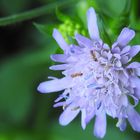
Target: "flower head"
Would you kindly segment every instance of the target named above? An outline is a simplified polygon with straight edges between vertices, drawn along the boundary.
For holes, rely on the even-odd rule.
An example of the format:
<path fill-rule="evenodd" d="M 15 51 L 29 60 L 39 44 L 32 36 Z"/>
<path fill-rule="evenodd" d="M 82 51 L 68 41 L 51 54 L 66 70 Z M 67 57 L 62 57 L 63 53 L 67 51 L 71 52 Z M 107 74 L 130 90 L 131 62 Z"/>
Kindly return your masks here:
<path fill-rule="evenodd" d="M 63 90 L 63 92 L 55 101 L 54 107 L 62 106 L 64 111 L 60 116 L 59 121 L 60 125 L 68 125 L 81 111 L 81 125 L 84 130 L 87 124 L 95 117 L 94 135 L 98 137 L 103 138 L 106 132 L 106 115 L 119 119 L 116 126 L 120 128 L 121 131 L 125 130 L 126 126 L 126 119 L 128 120 L 132 127 L 135 131 L 140 131 L 140 115 L 135 111 L 134 107 L 137 105 L 140 98 L 140 80 L 138 76 L 140 76 L 140 63 L 136 62 L 130 63 L 133 57 L 140 51 L 140 46 L 138 45 L 132 46 L 126 45 L 131 41 L 135 35 L 134 31 L 126 27 L 122 30 L 115 43 L 110 47 L 101 40 L 98 29 L 97 22 L 96 14 L 93 8 L 90 8 L 87 12 L 87 22 L 90 39 L 78 34 L 75 35 L 75 38 L 79 45 L 73 45 L 75 44 L 68 45 L 65 41 L 61 35 L 58 30 L 54 29 L 53 36 L 61 48 L 64 52 L 64 54 L 54 54 L 50 56 L 53 61 L 62 63 L 63 64 L 55 65 L 50 67 L 51 70 L 62 70 L 63 78 L 59 79 L 52 77 L 51 76 L 52 80 L 44 82 L 39 85 L 38 90 L 42 93 L 49 93 Z M 129 98 L 132 98 L 134 101 L 134 105 L 130 103 Z"/>

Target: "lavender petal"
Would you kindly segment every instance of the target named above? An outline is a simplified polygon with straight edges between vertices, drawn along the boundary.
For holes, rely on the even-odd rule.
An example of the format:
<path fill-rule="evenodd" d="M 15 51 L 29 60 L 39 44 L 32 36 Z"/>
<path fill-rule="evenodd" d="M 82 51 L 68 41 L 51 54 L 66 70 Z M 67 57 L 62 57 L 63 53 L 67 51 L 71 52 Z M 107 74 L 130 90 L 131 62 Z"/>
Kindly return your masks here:
<path fill-rule="evenodd" d="M 44 82 L 43 82 L 39 85 L 37 89 L 38 89 L 39 92 L 44 93 L 48 93 L 64 90 L 66 88 L 68 88 L 72 86 L 71 78 L 67 78 L 63 77 L 65 78 L 52 80 Z"/>
<path fill-rule="evenodd" d="M 63 112 L 60 116 L 59 119 L 59 123 L 63 126 L 67 125 L 77 116 L 80 111 L 81 110 L 77 109 L 75 110 L 76 107 L 74 103 L 73 103 L 69 105 Z"/>
<path fill-rule="evenodd" d="M 118 122 L 117 122 L 116 126 L 120 128 L 120 131 L 124 131 L 125 130 L 127 125 L 126 120 L 125 118 L 119 118 Z"/>
<path fill-rule="evenodd" d="M 54 54 L 50 56 L 52 60 L 56 62 L 60 62 L 65 63 L 68 57 L 68 55 L 62 54 Z"/>
<path fill-rule="evenodd" d="M 139 116 L 138 112 L 136 112 L 134 108 L 131 106 L 129 106 L 127 110 L 128 116 L 128 120 L 134 130 L 140 132 L 140 114 Z"/>
<path fill-rule="evenodd" d="M 94 135 L 99 138 L 103 138 L 105 136 L 106 132 L 106 124 L 107 126 L 106 121 L 106 115 L 103 111 L 103 113 L 101 113 L 97 115 L 96 116 L 94 128 Z"/>
<path fill-rule="evenodd" d="M 125 55 L 121 57 L 121 63 L 123 64 L 127 64 L 129 61 L 129 57 Z"/>
<path fill-rule="evenodd" d="M 81 125 L 84 130 L 86 127 L 86 119 L 85 121 L 86 117 L 86 111 L 87 110 L 83 109 L 81 111 Z"/>
<path fill-rule="evenodd" d="M 127 45 L 134 37 L 135 36 L 135 32 L 134 31 L 130 29 L 125 27 L 124 29 L 123 27 L 123 29 L 118 37 L 117 41 L 118 45 L 123 46 Z"/>
<path fill-rule="evenodd" d="M 123 48 L 121 52 L 121 55 L 129 52 L 130 48 L 131 50 L 130 46 L 127 46 Z"/>
<path fill-rule="evenodd" d="M 99 41 L 97 40 L 100 40 L 99 31 L 98 30 L 97 19 L 95 11 L 93 8 L 89 8 L 89 10 L 87 12 L 87 17 L 88 31 L 91 38 L 91 39 Z"/>
<path fill-rule="evenodd" d="M 86 122 L 86 124 L 90 122 L 91 120 L 91 118 L 92 120 L 95 114 L 95 111 L 92 110 L 89 114 L 88 113 L 85 120 Z"/>
<path fill-rule="evenodd" d="M 49 69 L 54 70 L 64 70 L 68 68 L 70 66 L 67 64 L 61 64 L 59 65 L 54 65 L 49 67 Z"/>
<path fill-rule="evenodd" d="M 139 53 L 140 49 L 140 45 L 134 45 L 136 46 L 132 46 L 129 52 L 131 58 L 132 58 Z"/>
<path fill-rule="evenodd" d="M 80 46 L 87 47 L 88 48 L 92 48 L 93 46 L 93 44 L 91 40 L 79 34 L 77 34 L 76 33 L 75 38 Z"/>
<path fill-rule="evenodd" d="M 140 76 L 140 68 L 136 68 L 135 71 L 136 75 L 139 76 Z"/>
<path fill-rule="evenodd" d="M 129 64 L 126 68 L 130 68 L 134 69 L 135 68 L 140 68 L 140 63 L 138 62 L 133 62 Z"/>
<path fill-rule="evenodd" d="M 56 41 L 61 48 L 62 50 L 66 51 L 68 48 L 68 44 L 66 43 L 64 39 L 60 33 L 57 29 L 54 29 L 53 32 L 53 36 Z"/>

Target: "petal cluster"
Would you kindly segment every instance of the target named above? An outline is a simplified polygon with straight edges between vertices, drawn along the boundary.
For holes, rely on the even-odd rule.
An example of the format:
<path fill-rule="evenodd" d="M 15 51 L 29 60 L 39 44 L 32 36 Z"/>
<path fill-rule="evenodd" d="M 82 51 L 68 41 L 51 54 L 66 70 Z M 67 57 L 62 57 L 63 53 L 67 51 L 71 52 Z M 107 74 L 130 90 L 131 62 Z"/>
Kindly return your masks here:
<path fill-rule="evenodd" d="M 79 34 L 75 34 L 75 38 L 78 45 L 72 44 L 67 44 L 57 29 L 54 29 L 53 34 L 54 39 L 55 39 L 60 47 L 64 52 L 64 54 L 55 54 L 51 55 L 51 59 L 56 62 L 61 63 L 58 65 L 54 65 L 49 68 L 52 70 L 61 70 L 64 77 L 60 79 L 53 77 L 48 77 L 52 79 L 44 82 L 38 86 L 38 90 L 42 93 L 49 93 L 59 91 L 64 91 L 55 101 L 54 107 L 63 107 L 63 111 L 59 119 L 59 123 L 64 126 L 67 125 L 81 112 L 81 125 L 84 130 L 87 124 L 95 117 L 94 132 L 95 137 L 103 138 L 105 136 L 107 123 L 106 119 L 106 115 L 119 119 L 116 125 L 121 131 L 125 130 L 126 126 L 126 118 L 134 130 L 140 132 L 140 116 L 134 108 L 138 104 L 140 97 L 140 78 L 139 80 L 140 72 L 140 63 L 136 62 L 131 62 L 132 58 L 139 53 L 140 49 L 140 45 L 131 46 L 127 44 L 134 38 L 135 34 L 133 30 L 126 27 L 122 30 L 115 43 L 110 47 L 105 43 L 101 39 L 99 33 L 96 14 L 93 8 L 89 8 L 87 12 L 87 22 L 88 30 L 90 38 L 85 37 Z M 129 98 L 134 100 L 134 104 L 130 104 Z"/>

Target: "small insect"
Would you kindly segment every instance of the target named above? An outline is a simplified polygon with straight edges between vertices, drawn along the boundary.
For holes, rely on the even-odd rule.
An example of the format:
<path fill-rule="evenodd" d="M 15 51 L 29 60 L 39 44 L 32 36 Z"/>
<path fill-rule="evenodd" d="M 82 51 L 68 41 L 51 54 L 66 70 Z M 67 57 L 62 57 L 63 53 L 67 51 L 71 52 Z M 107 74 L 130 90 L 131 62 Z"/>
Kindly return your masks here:
<path fill-rule="evenodd" d="M 82 76 L 84 74 L 82 73 L 75 73 L 71 75 L 72 78 L 79 77 L 77 76 Z"/>
<path fill-rule="evenodd" d="M 92 49 L 90 52 L 92 56 L 92 57 L 96 62 L 97 60 L 96 55 L 94 51 Z"/>

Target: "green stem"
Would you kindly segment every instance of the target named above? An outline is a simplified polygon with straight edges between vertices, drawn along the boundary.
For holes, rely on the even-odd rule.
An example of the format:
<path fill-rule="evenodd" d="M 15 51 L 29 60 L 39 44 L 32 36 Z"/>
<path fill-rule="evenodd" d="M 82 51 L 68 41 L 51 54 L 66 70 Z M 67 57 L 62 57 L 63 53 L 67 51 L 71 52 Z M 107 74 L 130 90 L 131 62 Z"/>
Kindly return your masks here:
<path fill-rule="evenodd" d="M 24 20 L 29 20 L 40 16 L 45 15 L 49 13 L 57 7 L 60 7 L 68 5 L 73 2 L 75 1 L 73 0 L 63 0 L 65 1 L 61 1 L 46 5 L 47 6 L 43 6 L 39 8 L 36 8 L 32 10 L 25 12 L 13 15 L 6 17 L 0 18 L 0 26 L 4 26 L 12 24 L 19 22 L 26 21 Z"/>
<path fill-rule="evenodd" d="M 131 21 L 136 22 L 137 20 L 138 12 L 137 14 L 138 8 L 137 10 L 138 4 L 138 0 L 131 0 L 131 7 L 132 5 L 130 15 Z"/>

